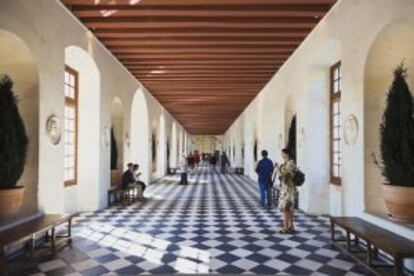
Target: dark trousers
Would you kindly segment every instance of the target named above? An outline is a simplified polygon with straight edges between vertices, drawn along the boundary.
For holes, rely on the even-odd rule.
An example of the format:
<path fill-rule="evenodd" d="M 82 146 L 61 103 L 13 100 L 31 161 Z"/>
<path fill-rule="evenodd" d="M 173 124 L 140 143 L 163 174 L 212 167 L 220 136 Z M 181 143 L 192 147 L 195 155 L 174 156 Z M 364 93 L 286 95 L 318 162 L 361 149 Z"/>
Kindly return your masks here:
<path fill-rule="evenodd" d="M 266 183 L 259 182 L 260 196 L 260 204 L 263 206 L 268 205 L 266 206 L 270 207 L 272 205 L 272 201 L 271 186 Z M 265 201 L 267 201 L 267 204 L 266 203 Z"/>
<path fill-rule="evenodd" d="M 188 183 L 187 177 L 187 173 L 186 172 L 182 172 L 181 175 L 181 177 L 180 184 L 185 185 L 189 184 Z"/>

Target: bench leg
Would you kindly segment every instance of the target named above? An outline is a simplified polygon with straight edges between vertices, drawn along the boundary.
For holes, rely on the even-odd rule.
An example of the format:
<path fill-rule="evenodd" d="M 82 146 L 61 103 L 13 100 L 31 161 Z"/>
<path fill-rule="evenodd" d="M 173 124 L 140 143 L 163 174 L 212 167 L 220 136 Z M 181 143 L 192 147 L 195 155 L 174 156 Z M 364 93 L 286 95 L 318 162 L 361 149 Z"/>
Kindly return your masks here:
<path fill-rule="evenodd" d="M 71 229 L 72 225 L 72 218 L 69 218 L 68 223 L 68 238 L 70 238 L 71 240 L 72 233 Z"/>
<path fill-rule="evenodd" d="M 0 271 L 6 271 L 7 264 L 7 260 L 5 255 L 5 251 L 4 248 L 0 248 L 1 249 L 0 252 Z"/>
<path fill-rule="evenodd" d="M 331 236 L 331 241 L 334 242 L 335 240 L 335 226 L 332 220 L 331 220 L 330 224 Z"/>
<path fill-rule="evenodd" d="M 29 241 L 29 250 L 30 258 L 32 258 L 33 260 L 35 253 L 35 245 L 36 239 L 35 235 L 32 235 L 32 237 Z"/>
<path fill-rule="evenodd" d="M 107 206 L 110 207 L 111 205 L 111 192 L 108 191 L 107 196 Z"/>
<path fill-rule="evenodd" d="M 378 249 L 378 248 L 374 246 L 373 249 L 373 251 L 372 252 L 374 257 L 377 258 L 378 258 L 378 252 L 379 254 Z"/>
<path fill-rule="evenodd" d="M 403 259 L 399 257 L 394 257 L 394 275 L 397 276 L 402 276 L 403 274 Z"/>
<path fill-rule="evenodd" d="M 55 254 L 56 252 L 56 241 L 55 228 L 54 226 L 51 230 L 51 248 L 52 254 Z"/>
<path fill-rule="evenodd" d="M 372 248 L 370 242 L 367 242 L 367 263 L 371 268 L 372 262 Z"/>
<path fill-rule="evenodd" d="M 351 251 L 351 244 L 350 233 L 347 229 L 346 231 L 346 236 L 347 248 L 350 253 Z"/>

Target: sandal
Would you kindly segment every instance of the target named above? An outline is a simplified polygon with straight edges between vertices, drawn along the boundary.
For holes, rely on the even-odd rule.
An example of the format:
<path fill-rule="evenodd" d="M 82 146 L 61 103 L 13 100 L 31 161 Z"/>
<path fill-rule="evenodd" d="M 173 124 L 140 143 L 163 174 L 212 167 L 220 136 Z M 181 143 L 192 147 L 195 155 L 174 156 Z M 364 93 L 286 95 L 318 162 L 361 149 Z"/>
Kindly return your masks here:
<path fill-rule="evenodd" d="M 283 229 L 278 231 L 280 232 L 278 233 L 283 234 L 288 234 L 291 232 L 288 230 Z"/>

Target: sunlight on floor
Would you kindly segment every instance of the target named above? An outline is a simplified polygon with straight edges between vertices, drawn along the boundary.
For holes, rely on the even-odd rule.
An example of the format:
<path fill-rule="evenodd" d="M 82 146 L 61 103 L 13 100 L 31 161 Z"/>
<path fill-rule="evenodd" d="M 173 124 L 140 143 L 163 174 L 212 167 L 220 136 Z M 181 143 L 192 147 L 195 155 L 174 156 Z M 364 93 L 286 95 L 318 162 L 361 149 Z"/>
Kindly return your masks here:
<path fill-rule="evenodd" d="M 129 230 L 130 229 L 115 227 L 111 225 L 103 223 L 93 223 L 81 229 L 76 235 L 77 236 L 93 241 L 102 246 L 109 247 L 136 256 L 141 257 L 150 262 L 156 264 L 163 264 L 162 257 L 168 253 L 167 248 L 172 243 L 165 240 L 156 238 L 150 235 Z M 174 268 L 181 273 L 208 273 L 211 257 L 210 252 L 187 246 L 179 247 L 178 257 L 175 263 Z"/>

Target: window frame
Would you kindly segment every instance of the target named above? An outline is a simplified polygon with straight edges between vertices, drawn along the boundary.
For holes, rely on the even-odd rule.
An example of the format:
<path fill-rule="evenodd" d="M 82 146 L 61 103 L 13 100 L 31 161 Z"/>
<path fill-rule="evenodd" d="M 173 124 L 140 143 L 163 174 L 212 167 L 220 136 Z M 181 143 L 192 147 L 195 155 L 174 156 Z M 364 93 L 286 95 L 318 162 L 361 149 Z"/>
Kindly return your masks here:
<path fill-rule="evenodd" d="M 75 109 L 74 120 L 74 179 L 64 181 L 64 187 L 68 187 L 72 186 L 77 185 L 78 175 L 78 123 L 79 117 L 78 119 L 79 97 L 79 72 L 67 65 L 65 65 L 65 71 L 74 76 L 75 80 L 74 92 L 75 94 L 73 99 L 64 95 L 65 99 L 65 108 L 68 106 Z M 64 140 L 64 147 L 66 144 L 66 140 Z M 64 132 L 66 132 L 66 128 L 64 128 Z M 66 85 L 66 82 L 63 84 Z M 66 115 L 65 118 L 66 121 Z"/>
<path fill-rule="evenodd" d="M 340 145 L 342 143 L 341 130 L 339 135 L 339 139 L 334 137 L 334 118 L 335 120 L 334 105 L 335 103 L 339 103 L 339 126 L 340 130 L 342 129 L 341 112 L 342 112 L 341 103 L 341 99 L 342 83 L 341 85 L 342 78 L 341 65 L 341 61 L 339 61 L 330 67 L 330 80 L 329 78 L 330 86 L 330 95 L 329 126 L 330 136 L 329 134 L 330 154 L 330 159 L 329 163 L 330 171 L 330 183 L 336 185 L 340 186 L 342 182 L 342 175 L 340 172 L 340 176 L 334 176 L 334 157 L 335 153 L 334 150 L 334 146 L 335 140 L 339 140 Z M 341 158 L 339 166 L 339 170 L 343 169 L 342 168 L 342 147 L 340 147 L 339 153 L 341 156 Z M 335 83 L 339 80 L 339 90 L 335 92 Z M 335 79 L 335 70 L 339 68 L 339 74 L 338 79 Z"/>

